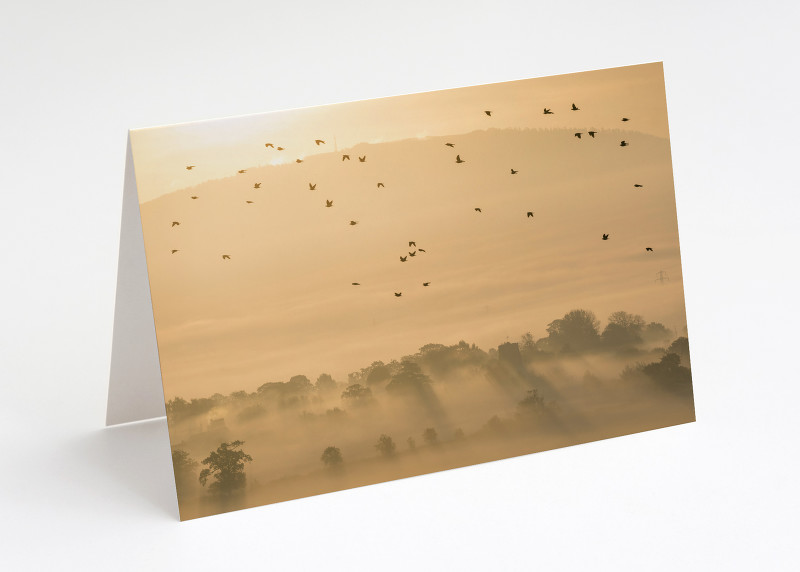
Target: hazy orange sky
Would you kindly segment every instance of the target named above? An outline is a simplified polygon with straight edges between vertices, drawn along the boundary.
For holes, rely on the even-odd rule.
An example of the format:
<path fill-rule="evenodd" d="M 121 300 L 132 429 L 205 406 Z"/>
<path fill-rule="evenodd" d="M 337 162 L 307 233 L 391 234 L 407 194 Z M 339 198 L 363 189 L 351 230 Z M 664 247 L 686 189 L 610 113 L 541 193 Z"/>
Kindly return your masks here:
<path fill-rule="evenodd" d="M 293 162 L 314 154 L 334 151 L 334 143 L 341 149 L 363 142 L 375 143 L 418 137 L 460 134 L 487 128 L 624 128 L 667 138 L 668 133 L 663 82 L 663 67 L 661 62 L 601 70 L 452 89 L 205 121 L 131 130 L 131 138 L 135 149 L 137 186 L 141 202 L 208 180 L 229 176 L 244 168 Z M 283 151 L 265 147 L 265 142 L 284 147 Z M 580 115 L 569 110 L 574 101 L 581 110 Z M 619 123 L 624 114 L 633 118 L 629 123 Z M 315 145 L 316 138 L 326 140 L 326 145 Z M 492 117 L 476 111 L 492 110 Z M 543 115 L 545 106 L 552 111 L 552 115 Z M 195 169 L 186 172 L 186 165 L 196 165 Z"/>
<path fill-rule="evenodd" d="M 547 323 L 575 308 L 592 309 L 603 322 L 613 310 L 631 311 L 681 332 L 686 326 L 663 79 L 661 63 L 137 131 L 131 133 L 165 396 L 194 397 L 254 388 L 301 373 L 314 379 L 324 371 L 345 382 L 347 374 L 377 360 L 397 359 L 430 342 L 453 344 L 462 339 L 487 349 L 529 331 L 542 338 Z M 350 162 L 332 150 L 334 133 L 340 150 L 352 148 Z M 654 279 L 663 269 L 671 280 L 663 286 Z M 418 248 L 426 249 L 402 263 L 400 257 Z M 282 153 L 288 158 L 285 164 L 267 164 Z M 265 149 L 265 141 L 287 150 Z M 317 149 L 314 138 L 329 142 Z M 467 162 L 455 164 L 456 153 Z M 574 101 L 581 111 L 569 111 Z"/>

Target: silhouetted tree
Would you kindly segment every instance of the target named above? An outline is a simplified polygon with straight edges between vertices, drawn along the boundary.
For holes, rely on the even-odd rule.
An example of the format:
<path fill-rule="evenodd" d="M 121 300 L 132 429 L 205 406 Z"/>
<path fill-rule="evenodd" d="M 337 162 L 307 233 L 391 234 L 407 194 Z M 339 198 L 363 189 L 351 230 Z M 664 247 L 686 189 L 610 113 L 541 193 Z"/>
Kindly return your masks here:
<path fill-rule="evenodd" d="M 430 378 L 422 372 L 421 368 L 416 362 L 406 360 L 402 362 L 400 370 L 397 374 L 393 376 L 390 382 L 386 387 L 386 391 L 391 394 L 398 395 L 411 395 L 421 397 L 429 397 L 430 390 Z"/>
<path fill-rule="evenodd" d="M 611 314 L 608 319 L 608 323 L 602 334 L 602 339 L 605 345 L 612 347 L 633 346 L 643 342 L 642 334 L 645 324 L 644 320 L 641 316 L 632 314 L 622 311 L 618 311 Z"/>
<path fill-rule="evenodd" d="M 598 331 L 599 323 L 594 313 L 587 310 L 577 309 L 569 312 L 562 318 L 552 321 L 547 327 L 547 345 L 555 351 L 581 351 L 594 348 L 598 345 L 600 339 Z"/>
<path fill-rule="evenodd" d="M 172 452 L 172 459 L 177 492 L 178 496 L 182 496 L 188 492 L 193 484 L 196 483 L 196 470 L 199 464 L 189 456 L 188 452 L 180 449 L 174 449 Z"/>
<path fill-rule="evenodd" d="M 337 389 L 337 383 L 332 377 L 332 376 L 326 373 L 321 373 L 317 379 L 314 387 L 319 393 L 324 394 L 329 394 L 335 392 Z"/>
<path fill-rule="evenodd" d="M 642 372 L 655 381 L 664 388 L 680 392 L 684 392 L 691 391 L 692 382 L 690 369 L 680 365 L 680 357 L 674 353 L 666 353 L 659 362 L 651 363 L 646 365 L 642 368 Z"/>
<path fill-rule="evenodd" d="M 375 447 L 383 457 L 389 457 L 393 455 L 395 451 L 396 447 L 394 442 L 390 436 L 383 434 L 379 437 Z"/>
<path fill-rule="evenodd" d="M 690 369 L 691 367 L 688 337 L 677 337 L 667 349 L 667 353 L 673 353 L 679 356 L 681 364 Z"/>
<path fill-rule="evenodd" d="M 341 396 L 342 400 L 355 405 L 365 405 L 371 402 L 373 397 L 371 389 L 358 384 L 355 384 L 348 386 Z"/>
<path fill-rule="evenodd" d="M 645 341 L 651 343 L 664 341 L 668 339 L 674 334 L 662 324 L 657 322 L 650 322 L 645 327 L 642 336 Z"/>
<path fill-rule="evenodd" d="M 414 450 L 416 447 L 416 443 L 413 437 L 408 437 L 407 442 L 409 449 Z"/>
<path fill-rule="evenodd" d="M 304 375 L 294 375 L 286 384 L 286 390 L 292 392 L 302 393 L 306 392 L 311 391 L 313 387 L 311 381 Z"/>
<path fill-rule="evenodd" d="M 209 467 L 202 470 L 199 476 L 199 482 L 204 486 L 211 475 L 215 480 L 209 487 L 209 492 L 221 494 L 229 494 L 244 487 L 246 483 L 244 468 L 245 462 L 252 462 L 252 457 L 239 449 L 245 442 L 236 440 L 230 443 L 223 443 L 205 459 L 201 463 Z"/>
<path fill-rule="evenodd" d="M 434 428 L 430 427 L 431 428 L 426 428 L 422 435 L 424 441 L 429 445 L 434 445 L 438 443 L 438 433 Z"/>
<path fill-rule="evenodd" d="M 321 456 L 321 461 L 324 463 L 326 467 L 333 468 L 337 467 L 343 463 L 343 458 L 340 449 L 334 446 L 328 446 L 324 451 Z"/>
<path fill-rule="evenodd" d="M 375 362 L 366 378 L 366 382 L 371 385 L 388 381 L 391 377 L 392 373 L 389 367 L 380 362 Z"/>

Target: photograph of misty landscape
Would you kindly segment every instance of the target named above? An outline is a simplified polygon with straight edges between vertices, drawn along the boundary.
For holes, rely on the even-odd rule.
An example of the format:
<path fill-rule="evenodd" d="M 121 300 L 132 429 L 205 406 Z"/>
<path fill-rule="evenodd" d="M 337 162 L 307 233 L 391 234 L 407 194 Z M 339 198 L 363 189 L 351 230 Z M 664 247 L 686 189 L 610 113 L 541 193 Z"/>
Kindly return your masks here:
<path fill-rule="evenodd" d="M 130 132 L 180 513 L 183 520 L 557 448 L 694 421 L 694 405 L 662 64 L 657 63 L 137 130 Z"/>

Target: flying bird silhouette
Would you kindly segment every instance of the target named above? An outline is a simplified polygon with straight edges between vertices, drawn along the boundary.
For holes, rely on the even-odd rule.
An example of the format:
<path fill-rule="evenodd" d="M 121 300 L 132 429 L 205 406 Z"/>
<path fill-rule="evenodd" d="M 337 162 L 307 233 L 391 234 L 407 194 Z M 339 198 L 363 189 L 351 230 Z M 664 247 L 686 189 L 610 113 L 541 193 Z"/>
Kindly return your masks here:
<path fill-rule="evenodd" d="M 333 201 L 331 200 L 326 200 L 326 208 L 329 208 L 333 206 Z"/>
<path fill-rule="evenodd" d="M 353 226 L 358 224 L 358 221 L 351 220 L 349 223 L 349 225 Z"/>
<path fill-rule="evenodd" d="M 416 256 L 416 251 L 412 251 L 414 252 L 409 252 L 409 256 L 414 257 Z"/>
<path fill-rule="evenodd" d="M 456 163 L 461 163 L 466 162 L 460 158 L 460 155 L 457 155 L 456 159 Z"/>
<path fill-rule="evenodd" d="M 253 201 L 247 200 L 246 203 L 249 204 L 253 204 Z"/>
<path fill-rule="evenodd" d="M 280 147 L 280 146 L 275 149 L 279 151 L 285 150 L 284 149 L 284 147 Z"/>
<path fill-rule="evenodd" d="M 321 144 L 325 144 L 325 141 L 323 140 L 316 139 L 315 142 L 317 146 Z"/>
<path fill-rule="evenodd" d="M 316 184 L 309 183 L 309 190 L 315 190 L 316 188 Z"/>
<path fill-rule="evenodd" d="M 634 184 L 635 189 L 636 188 L 640 188 L 644 186 L 640 184 L 639 184 Z"/>
<path fill-rule="evenodd" d="M 191 170 L 196 167 L 193 165 L 189 165 L 191 166 L 186 166 L 186 170 Z"/>
<path fill-rule="evenodd" d="M 418 251 L 419 252 L 424 252 L 422 253 L 426 252 L 424 249 L 419 248 Z"/>
<path fill-rule="evenodd" d="M 609 234 L 603 234 L 602 236 L 602 240 L 608 240 L 609 236 Z"/>
<path fill-rule="evenodd" d="M 363 162 L 362 163 L 366 161 L 366 155 L 364 156 L 359 156 L 358 159 L 359 157 L 359 162 Z"/>
<path fill-rule="evenodd" d="M 351 284 L 351 285 L 358 286 L 360 285 L 360 283 L 354 282 L 352 283 Z"/>
<path fill-rule="evenodd" d="M 534 213 L 532 211 L 528 211 L 527 214 L 527 218 L 531 218 L 534 217 Z"/>
<path fill-rule="evenodd" d="M 223 256 L 222 254 L 222 259 L 230 259 L 231 257 L 229 255 L 225 254 Z"/>
<path fill-rule="evenodd" d="M 409 241 L 408 244 L 409 247 L 413 246 L 417 246 L 416 245 L 415 241 Z"/>
<path fill-rule="evenodd" d="M 180 222 L 176 221 L 172 221 L 171 227 L 177 226 L 180 225 Z"/>
<path fill-rule="evenodd" d="M 491 115 L 492 112 L 489 110 L 483 112 L 488 116 L 492 116 Z"/>
<path fill-rule="evenodd" d="M 474 210 L 477 212 L 482 212 L 481 208 L 476 207 Z"/>
<path fill-rule="evenodd" d="M 519 173 L 517 172 L 519 171 L 512 168 L 510 170 L 512 175 Z"/>
<path fill-rule="evenodd" d="M 646 247 L 646 251 L 648 251 L 652 252 L 653 250 L 654 249 L 650 247 Z"/>
<path fill-rule="evenodd" d="M 261 185 L 262 184 L 258 182 L 254 184 L 254 188 L 256 189 L 259 189 Z"/>
<path fill-rule="evenodd" d="M 407 261 L 407 256 L 401 256 L 399 257 L 401 262 L 403 262 Z"/>
<path fill-rule="evenodd" d="M 576 111 L 574 110 L 579 110 L 579 109 L 573 102 L 572 105 L 571 110 Z"/>
<path fill-rule="evenodd" d="M 379 188 L 384 187 L 385 189 L 385 186 L 382 182 L 378 182 L 377 184 L 377 188 Z"/>
<path fill-rule="evenodd" d="M 578 138 L 579 139 L 581 139 L 582 133 L 583 132 L 578 132 L 574 133 L 574 136 Z"/>
<path fill-rule="evenodd" d="M 350 160 L 350 156 L 347 154 L 343 154 L 342 157 L 342 161 L 346 160 Z"/>
<path fill-rule="evenodd" d="M 630 121 L 629 120 L 629 118 L 625 117 L 624 117 L 620 120 L 624 122 Z"/>
<path fill-rule="evenodd" d="M 191 200 L 192 198 L 193 200 L 198 198 L 198 196 L 191 196 Z"/>
<path fill-rule="evenodd" d="M 171 254 L 173 254 L 177 252 L 179 252 L 179 250 L 177 249 L 173 249 L 172 251 L 171 249 Z"/>
<path fill-rule="evenodd" d="M 454 148 L 454 144 L 452 143 L 445 143 L 445 145 L 449 147 Z"/>
<path fill-rule="evenodd" d="M 620 142 L 620 146 L 622 147 L 627 146 L 629 145 L 627 141 L 624 140 Z"/>
<path fill-rule="evenodd" d="M 294 162 L 298 163 L 298 164 L 303 162 L 303 160 L 301 159 L 296 159 L 296 161 Z"/>
<path fill-rule="evenodd" d="M 266 143 L 265 146 L 266 148 L 270 148 L 270 147 L 274 148 L 274 145 L 271 143 Z"/>
<path fill-rule="evenodd" d="M 590 136 L 590 137 L 594 138 L 596 133 L 598 132 L 594 131 L 588 131 L 588 133 Z"/>
<path fill-rule="evenodd" d="M 246 173 L 246 169 L 241 169 L 243 170 L 239 170 L 238 173 L 241 174 Z"/>
<path fill-rule="evenodd" d="M 422 285 L 426 287 L 430 285 L 430 282 L 424 282 Z"/>
<path fill-rule="evenodd" d="M 395 292 L 394 295 L 396 297 L 401 297 L 402 295 L 401 291 L 400 293 Z"/>
<path fill-rule="evenodd" d="M 550 109 L 546 108 L 544 108 L 544 114 L 553 114 L 553 113 Z"/>

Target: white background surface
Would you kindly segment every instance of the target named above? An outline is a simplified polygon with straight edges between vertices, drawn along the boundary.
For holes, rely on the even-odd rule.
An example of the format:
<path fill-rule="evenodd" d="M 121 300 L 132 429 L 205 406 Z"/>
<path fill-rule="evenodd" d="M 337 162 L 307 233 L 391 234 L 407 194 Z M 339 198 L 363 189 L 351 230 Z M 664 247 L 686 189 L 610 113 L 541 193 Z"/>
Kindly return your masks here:
<path fill-rule="evenodd" d="M 7 570 L 710 570 L 797 569 L 798 439 L 798 209 L 796 162 L 798 154 L 797 4 L 793 2 L 682 1 L 528 2 L 175 2 L 145 0 L 136 2 L 6 2 L 0 12 L 0 246 L 3 255 L 0 276 L 0 568 Z M 698 423 L 188 522 L 178 523 L 165 422 L 160 421 L 110 429 L 103 428 L 109 367 L 126 129 L 633 64 L 664 60 Z"/>

